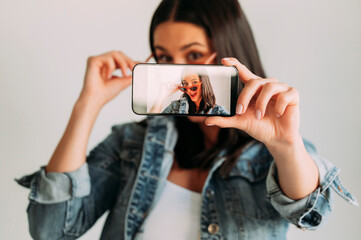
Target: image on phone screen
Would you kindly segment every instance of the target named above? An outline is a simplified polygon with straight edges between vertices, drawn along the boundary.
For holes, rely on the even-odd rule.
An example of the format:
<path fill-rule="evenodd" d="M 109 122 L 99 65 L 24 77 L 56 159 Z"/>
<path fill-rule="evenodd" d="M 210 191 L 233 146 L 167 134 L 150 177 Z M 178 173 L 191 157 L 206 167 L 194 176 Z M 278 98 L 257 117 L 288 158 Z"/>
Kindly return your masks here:
<path fill-rule="evenodd" d="M 136 114 L 147 115 L 185 115 L 200 116 L 204 115 L 221 116 L 232 116 L 235 112 L 235 106 L 239 90 L 238 72 L 235 67 L 231 67 L 219 65 L 193 65 L 171 64 L 138 64 L 133 68 L 132 99 L 132 109 Z"/>

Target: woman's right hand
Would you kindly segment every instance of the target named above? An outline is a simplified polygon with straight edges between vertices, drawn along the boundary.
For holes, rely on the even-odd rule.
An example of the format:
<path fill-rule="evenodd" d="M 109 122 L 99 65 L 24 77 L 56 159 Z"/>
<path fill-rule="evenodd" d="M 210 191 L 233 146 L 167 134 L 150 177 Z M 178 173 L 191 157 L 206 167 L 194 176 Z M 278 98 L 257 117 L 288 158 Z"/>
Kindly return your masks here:
<path fill-rule="evenodd" d="M 95 102 L 101 107 L 104 105 L 116 96 L 124 89 L 128 87 L 131 84 L 132 78 L 131 74 L 128 74 L 129 69 L 131 71 L 137 62 L 134 61 L 127 56 L 123 53 L 119 51 L 111 51 L 101 55 L 89 57 L 87 63 L 87 67 L 84 79 L 84 84 L 79 98 L 84 98 Z M 113 73 L 116 69 L 120 69 L 122 73 L 122 77 L 114 76 Z"/>
<path fill-rule="evenodd" d="M 101 55 L 88 58 L 87 67 L 85 75 L 83 88 L 79 98 L 74 106 L 73 111 L 65 131 L 46 168 L 46 172 L 69 172 L 74 171 L 80 167 L 86 161 L 86 150 L 90 134 L 99 112 L 102 106 L 119 94 L 120 92 L 131 84 L 131 75 L 127 75 L 127 71 L 132 69 L 136 63 L 121 52 L 113 51 Z M 115 69 L 120 69 L 122 73 L 122 77 L 112 76 Z"/>

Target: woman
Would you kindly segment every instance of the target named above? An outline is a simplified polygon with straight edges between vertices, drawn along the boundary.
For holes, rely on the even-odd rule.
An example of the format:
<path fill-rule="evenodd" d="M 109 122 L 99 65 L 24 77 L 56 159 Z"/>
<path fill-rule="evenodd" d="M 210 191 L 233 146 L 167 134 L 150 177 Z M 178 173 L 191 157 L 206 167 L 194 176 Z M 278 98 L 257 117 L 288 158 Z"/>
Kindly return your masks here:
<path fill-rule="evenodd" d="M 167 83 L 163 84 L 160 92 L 150 112 L 153 113 L 160 113 L 163 105 L 167 98 L 174 93 L 179 90 L 183 92 L 179 100 L 172 101 L 161 113 L 180 114 L 202 114 L 225 115 L 229 115 L 229 112 L 222 106 L 216 104 L 216 99 L 206 69 L 197 69 L 197 72 L 194 68 L 186 67 L 182 70 L 181 79 L 181 86 Z"/>
<path fill-rule="evenodd" d="M 134 61 L 120 52 L 112 52 L 89 58 L 83 88 L 74 108 L 65 132 L 47 166 L 35 173 L 18 180 L 20 184 L 31 188 L 28 212 L 31 235 L 36 239 L 74 239 L 86 232 L 106 210 L 110 211 L 102 235 L 102 239 L 265 239 L 285 239 L 289 222 L 303 229 L 315 229 L 326 220 L 332 208 L 333 190 L 353 204 L 358 203 L 339 182 L 337 168 L 316 154 L 314 147 L 309 143 L 303 141 L 299 134 L 299 96 L 295 89 L 265 76 L 248 23 L 236 0 L 163 0 L 153 16 L 150 31 L 150 45 L 156 61 L 160 63 L 221 63 L 227 66 L 235 65 L 245 86 L 238 99 L 236 116 L 228 118 L 216 117 L 179 117 L 151 117 L 141 122 L 114 126 L 111 134 L 86 157 L 86 147 L 92 127 L 101 108 L 131 83 L 131 77 L 125 73 L 135 65 Z M 123 71 L 123 77 L 111 76 L 116 67 Z"/>

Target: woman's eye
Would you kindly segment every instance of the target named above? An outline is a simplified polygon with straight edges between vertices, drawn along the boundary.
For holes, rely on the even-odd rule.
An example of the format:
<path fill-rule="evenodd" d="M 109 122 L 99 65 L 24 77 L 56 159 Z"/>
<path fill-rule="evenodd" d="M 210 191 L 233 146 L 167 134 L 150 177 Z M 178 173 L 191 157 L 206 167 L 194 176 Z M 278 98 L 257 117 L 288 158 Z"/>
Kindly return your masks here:
<path fill-rule="evenodd" d="M 194 61 L 204 56 L 202 55 L 204 54 L 197 52 L 190 52 L 192 53 L 188 54 L 188 60 L 193 61 Z"/>
<path fill-rule="evenodd" d="M 173 59 L 169 56 L 165 55 L 159 55 L 161 56 L 157 56 L 158 63 L 159 62 L 163 62 L 163 63 L 167 62 L 171 62 L 172 60 Z"/>

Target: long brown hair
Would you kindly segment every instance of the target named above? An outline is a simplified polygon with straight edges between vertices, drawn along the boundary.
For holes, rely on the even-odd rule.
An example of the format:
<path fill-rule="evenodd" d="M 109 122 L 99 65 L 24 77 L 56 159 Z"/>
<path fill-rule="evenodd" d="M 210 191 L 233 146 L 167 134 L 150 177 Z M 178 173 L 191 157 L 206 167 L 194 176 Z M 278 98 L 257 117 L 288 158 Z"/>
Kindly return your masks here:
<path fill-rule="evenodd" d="M 221 64 L 222 57 L 235 57 L 255 74 L 261 77 L 265 77 L 265 73 L 263 69 L 251 28 L 237 0 L 163 0 L 156 10 L 151 21 L 149 38 L 151 50 L 156 59 L 154 44 L 154 31 L 159 24 L 169 21 L 192 23 L 203 28 L 212 42 L 214 50 L 217 54 L 216 63 Z M 226 160 L 220 169 L 220 174 L 226 176 L 235 164 L 241 152 L 244 145 L 252 139 L 245 132 L 235 129 L 226 128 L 220 130 L 217 144 L 211 149 L 205 150 L 203 134 L 198 125 L 189 121 L 187 117 L 176 117 L 176 125 L 179 133 L 179 137 L 175 149 L 176 160 L 181 168 L 196 168 L 209 169 L 216 160 L 221 152 L 226 151 Z"/>
<path fill-rule="evenodd" d="M 185 93 L 180 97 L 184 97 L 186 98 L 189 105 L 189 113 L 194 113 L 207 112 L 212 108 L 214 108 L 216 101 L 216 97 L 215 97 L 213 89 L 209 79 L 209 76 L 204 68 L 195 70 L 194 69 L 185 67 L 182 71 L 182 77 L 181 82 L 183 81 L 183 77 L 191 73 L 196 74 L 197 74 L 199 78 L 202 83 L 201 85 L 201 89 L 202 99 L 198 110 L 197 111 L 196 106 L 187 93 Z"/>

